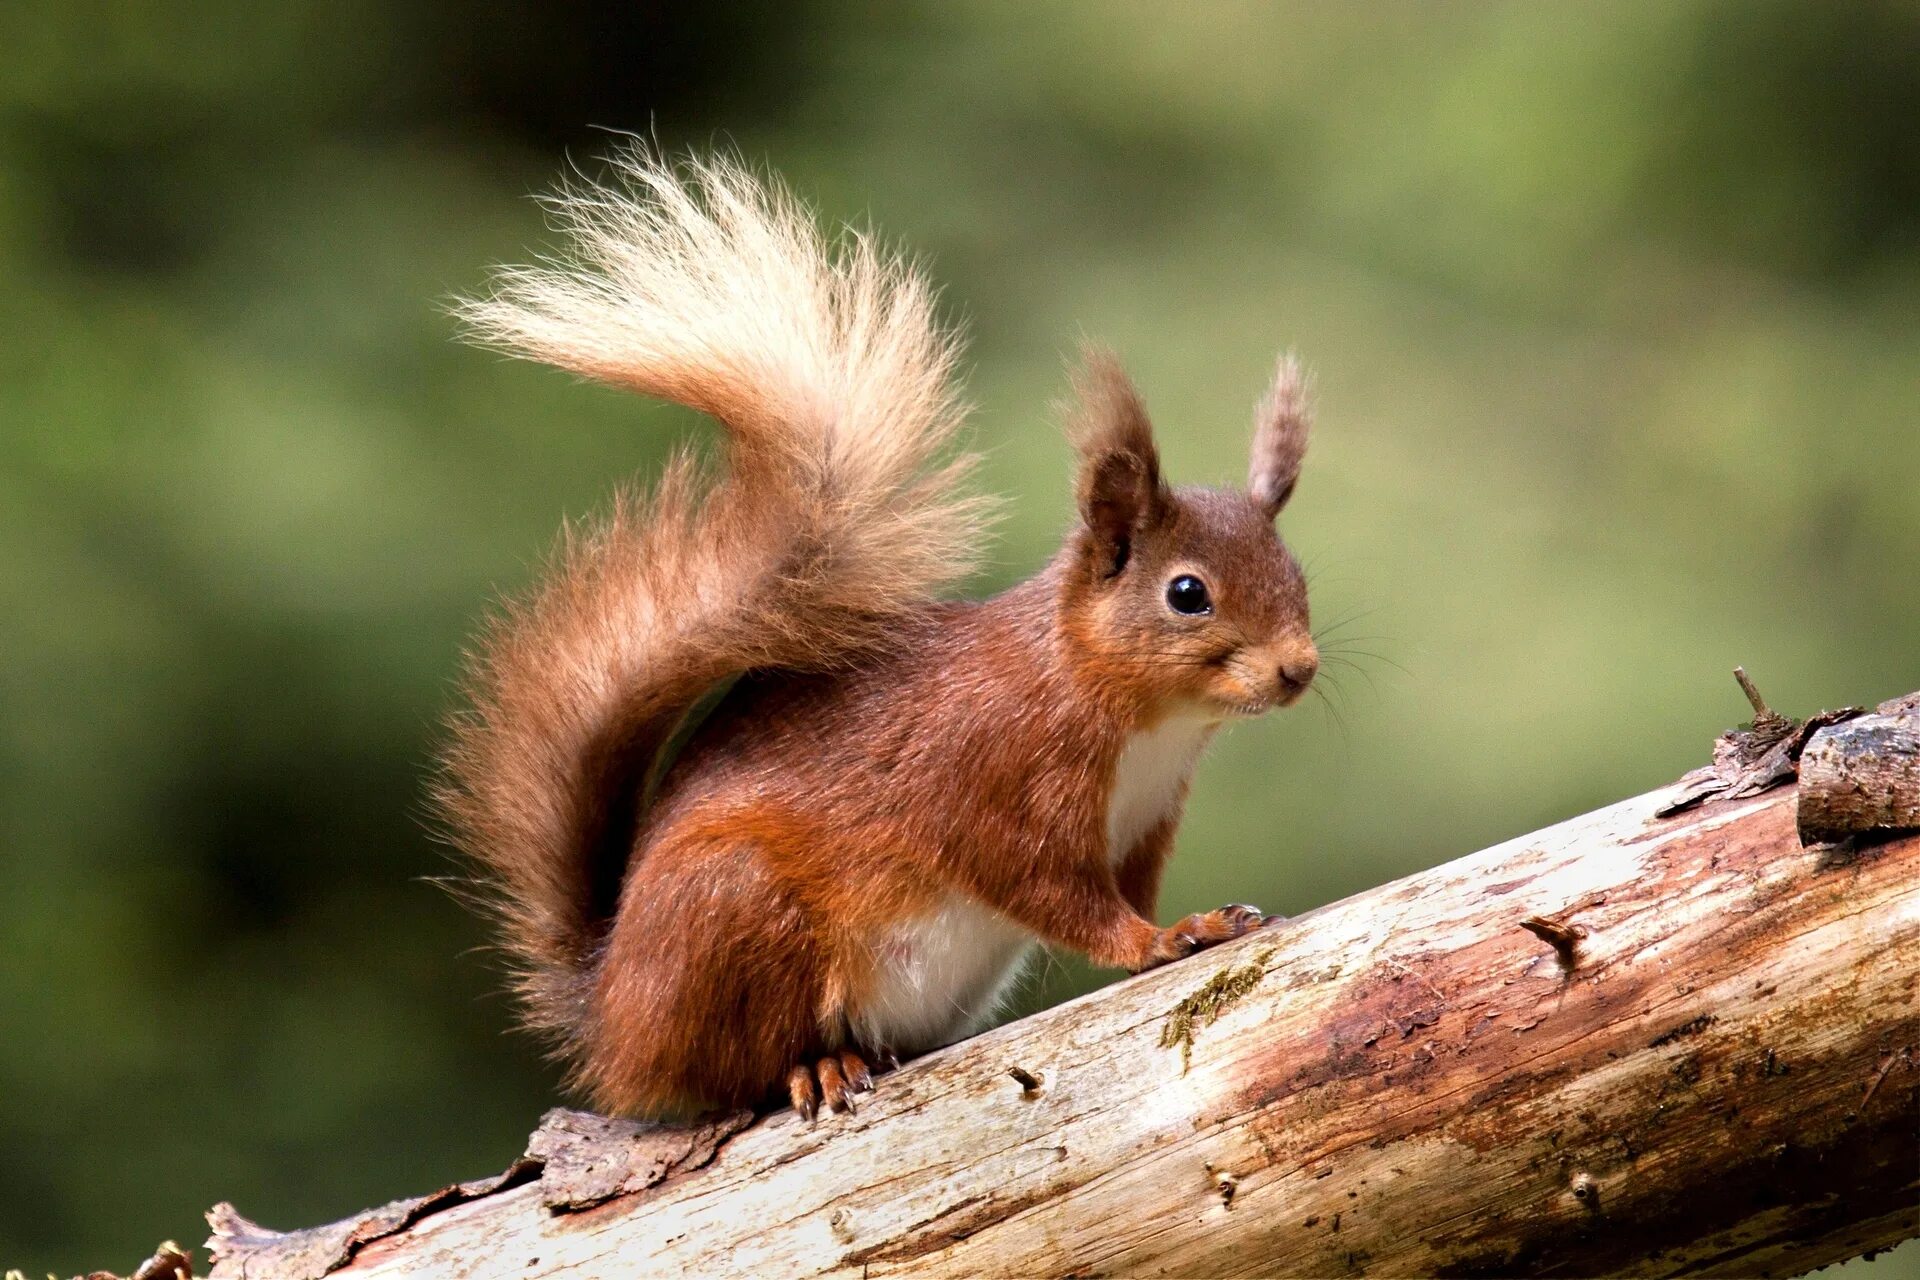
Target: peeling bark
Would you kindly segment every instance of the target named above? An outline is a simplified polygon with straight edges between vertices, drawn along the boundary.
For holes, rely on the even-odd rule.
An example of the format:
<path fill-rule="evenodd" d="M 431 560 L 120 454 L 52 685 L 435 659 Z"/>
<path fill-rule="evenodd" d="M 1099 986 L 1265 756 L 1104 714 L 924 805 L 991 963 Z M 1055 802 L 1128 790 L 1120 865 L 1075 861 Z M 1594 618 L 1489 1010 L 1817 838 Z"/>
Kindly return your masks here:
<path fill-rule="evenodd" d="M 212 1274 L 252 1277 L 262 1280 L 294 1280 L 325 1275 L 346 1264 L 364 1245 L 395 1234 L 441 1210 L 521 1184 L 540 1172 L 540 1166 L 523 1159 L 494 1177 L 449 1186 L 426 1196 L 395 1201 L 325 1226 L 284 1233 L 265 1229 L 243 1217 L 228 1203 L 217 1204 L 207 1215 L 212 1232 L 207 1248 L 215 1266 Z"/>
<path fill-rule="evenodd" d="M 668 1126 L 643 1124 L 557 1108 L 548 1113 L 530 1141 L 525 1158 L 541 1166 L 540 1187 L 542 1204 L 553 1211 L 579 1211 L 620 1195 L 630 1195 L 709 1162 L 727 1138 L 747 1127 L 754 1118 L 752 1112 L 736 1112 L 695 1124 Z"/>
<path fill-rule="evenodd" d="M 458 1277 L 1147 1275 L 1792 1275 L 1920 1235 L 1920 835 L 1891 836 L 1839 860 L 1800 846 L 1792 785 L 1659 817 L 1678 789 L 1636 798 L 1382 887 L 943 1050 L 882 1078 L 856 1114 L 806 1124 L 790 1111 L 671 1129 L 554 1112 L 507 1175 L 445 1192 L 303 1254 L 240 1253 L 227 1230 L 214 1276 Z"/>

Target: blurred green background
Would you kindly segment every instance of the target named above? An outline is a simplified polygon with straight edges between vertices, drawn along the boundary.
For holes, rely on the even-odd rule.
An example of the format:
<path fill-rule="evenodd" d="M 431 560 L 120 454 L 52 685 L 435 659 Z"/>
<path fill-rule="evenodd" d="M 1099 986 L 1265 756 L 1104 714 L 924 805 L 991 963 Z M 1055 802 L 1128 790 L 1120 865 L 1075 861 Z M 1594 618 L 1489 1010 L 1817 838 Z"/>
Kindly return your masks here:
<path fill-rule="evenodd" d="M 620 478 L 654 468 L 686 416 L 457 345 L 441 302 L 550 241 L 529 195 L 638 130 L 672 147 L 729 145 L 779 169 L 832 218 L 871 222 L 920 250 L 974 336 L 971 384 L 990 485 L 1016 498 L 987 590 L 1035 568 L 1069 518 L 1066 452 L 1044 412 L 1082 331 L 1118 346 L 1150 399 L 1177 478 L 1237 480 L 1250 407 L 1280 346 L 1295 345 L 1320 373 L 1320 434 L 1284 531 L 1313 568 L 1318 621 L 1351 618 L 1331 700 L 1233 731 L 1202 769 L 1161 914 L 1249 899 L 1291 914 L 1673 778 L 1745 711 L 1728 669 L 1743 662 L 1784 711 L 1877 700 L 1920 685 L 1920 8 L 1889 3 L 1298 5 L 955 2 L 630 5 L 211 1 L 0 8 L 0 904 L 0 1263 L 38 1272 L 129 1267 L 164 1236 L 197 1244 L 214 1200 L 286 1229 L 503 1166 L 555 1092 L 555 1075 L 509 1025 L 478 925 L 427 879 L 448 869 L 424 822 L 422 790 L 464 637 L 495 591 L 523 584 L 562 516 L 589 512 Z M 1029 1008 L 1105 979 L 1064 959 L 1037 969 Z M 1913 1246 L 1849 1273 L 1920 1273 Z"/>

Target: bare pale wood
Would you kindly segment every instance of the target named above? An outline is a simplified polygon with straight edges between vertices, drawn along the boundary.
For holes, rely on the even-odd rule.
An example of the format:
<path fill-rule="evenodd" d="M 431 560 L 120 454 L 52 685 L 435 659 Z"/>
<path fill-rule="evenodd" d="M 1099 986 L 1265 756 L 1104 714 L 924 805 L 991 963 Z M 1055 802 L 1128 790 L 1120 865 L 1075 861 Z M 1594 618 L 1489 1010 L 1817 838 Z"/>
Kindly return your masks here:
<path fill-rule="evenodd" d="M 647 1133 L 562 1112 L 526 1160 L 495 1183 L 392 1216 L 404 1225 L 353 1243 L 337 1276 L 420 1278 L 726 1276 L 1794 1274 L 1920 1235 L 1920 837 L 1895 838 L 1845 857 L 1800 846 L 1792 786 L 1654 819 L 1671 790 L 1632 799 L 1385 886 L 936 1053 L 882 1079 L 857 1114 L 806 1124 L 791 1112 L 684 1133 Z M 271 1239 L 227 1211 L 214 1276 L 268 1275 Z"/>

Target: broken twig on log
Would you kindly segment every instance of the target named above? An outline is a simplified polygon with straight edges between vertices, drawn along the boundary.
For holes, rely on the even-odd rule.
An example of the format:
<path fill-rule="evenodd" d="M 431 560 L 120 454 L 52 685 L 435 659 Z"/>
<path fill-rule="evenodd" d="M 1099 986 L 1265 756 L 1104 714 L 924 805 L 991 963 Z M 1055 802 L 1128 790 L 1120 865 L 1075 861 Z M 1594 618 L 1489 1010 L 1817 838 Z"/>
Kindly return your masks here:
<path fill-rule="evenodd" d="M 1676 790 L 1659 811 L 1658 816 L 1670 816 L 1712 798 L 1733 799 L 1760 793 L 1795 777 L 1799 759 L 1808 740 L 1821 729 L 1862 715 L 1862 708 L 1850 707 L 1817 713 L 1803 722 L 1780 715 L 1769 707 L 1743 668 L 1735 667 L 1734 676 L 1756 712 L 1752 723 L 1725 732 L 1715 741 L 1712 763 L 1681 778 Z"/>

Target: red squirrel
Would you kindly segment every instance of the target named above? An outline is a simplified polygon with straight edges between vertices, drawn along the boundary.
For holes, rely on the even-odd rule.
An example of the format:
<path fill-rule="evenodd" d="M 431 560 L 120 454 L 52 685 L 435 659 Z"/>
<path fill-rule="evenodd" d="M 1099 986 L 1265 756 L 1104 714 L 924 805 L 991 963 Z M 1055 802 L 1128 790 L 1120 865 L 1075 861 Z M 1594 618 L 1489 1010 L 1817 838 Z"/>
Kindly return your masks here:
<path fill-rule="evenodd" d="M 1295 702 L 1317 672 L 1304 577 L 1273 525 L 1296 485 L 1309 430 L 1302 369 L 1286 357 L 1256 410 L 1248 489 L 1173 488 L 1164 480 L 1143 399 L 1112 356 L 1091 350 L 1077 373 L 1067 427 L 1077 458 L 1077 525 L 1040 574 L 985 602 L 951 602 L 941 592 L 979 563 L 990 509 L 965 487 L 971 456 L 948 457 L 964 414 L 954 387 L 959 339 L 936 320 L 933 291 L 917 269 L 860 234 L 832 241 L 787 189 L 728 158 L 671 163 L 638 149 L 615 160 L 617 180 L 564 191 L 551 202 L 568 252 L 537 267 L 502 270 L 488 295 L 456 306 L 477 341 L 705 412 L 725 429 L 716 462 L 680 453 L 646 495 L 624 494 L 594 526 L 566 531 L 543 583 L 494 619 L 476 647 L 437 798 L 499 921 L 529 1025 L 552 1039 L 576 1086 L 606 1110 L 656 1117 L 787 1099 L 804 1114 L 849 1109 L 879 1063 L 953 1042 L 986 1027 L 1034 942 L 1074 949 L 1099 965 L 1139 972 L 1260 927 L 1266 917 L 1243 904 L 1154 924 L 1158 888 L 1196 760 L 1220 723 Z"/>

